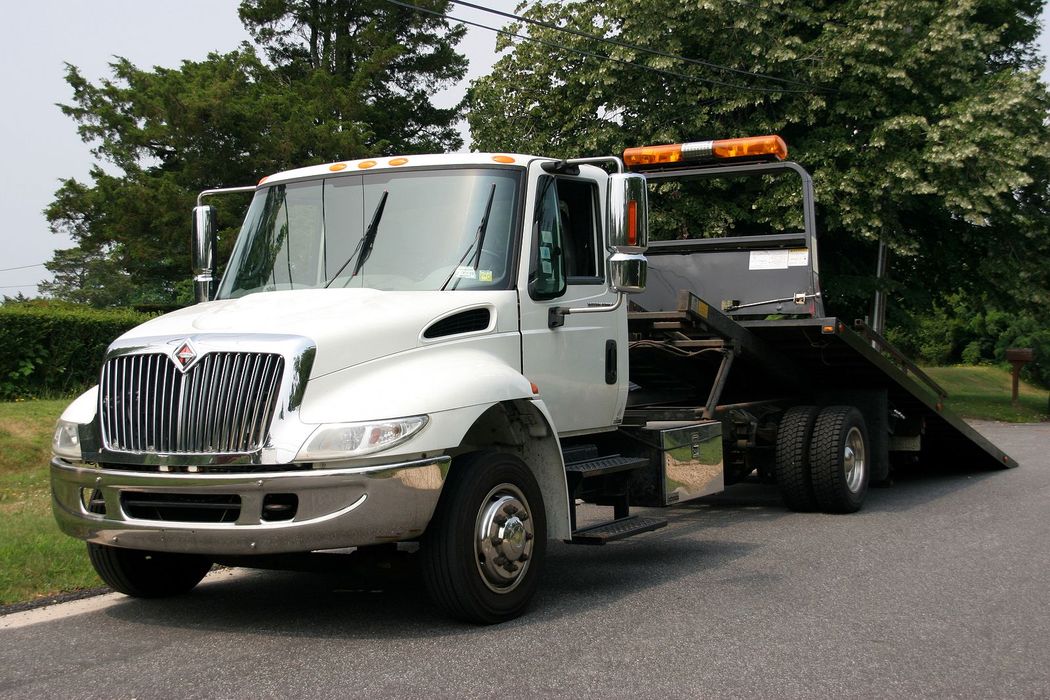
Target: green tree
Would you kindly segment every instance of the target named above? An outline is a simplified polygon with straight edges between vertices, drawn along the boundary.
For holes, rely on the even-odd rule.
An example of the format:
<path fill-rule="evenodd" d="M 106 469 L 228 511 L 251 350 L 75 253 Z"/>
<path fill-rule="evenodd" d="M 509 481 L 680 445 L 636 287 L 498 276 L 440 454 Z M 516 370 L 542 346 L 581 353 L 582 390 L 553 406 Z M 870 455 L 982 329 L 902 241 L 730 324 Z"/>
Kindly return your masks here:
<path fill-rule="evenodd" d="M 92 83 L 70 64 L 66 76 L 74 98 L 62 107 L 98 159 L 88 182 L 64 179 L 45 213 L 53 231 L 68 234 L 76 246 L 56 253 L 47 266 L 56 279 L 41 288 L 57 297 L 101 306 L 186 303 L 192 299 L 187 259 L 189 214 L 197 193 L 206 188 L 256 183 L 261 176 L 291 167 L 388 153 L 456 149 L 462 144 L 453 126 L 461 113 L 459 105 L 442 111 L 430 105 L 425 89 L 439 89 L 463 75 L 466 60 L 453 49 L 461 34 L 423 15 L 407 14 L 386 3 L 358 3 L 342 0 L 303 2 L 245 2 L 240 7 L 244 21 L 267 54 L 268 63 L 249 45 L 175 68 L 140 69 L 123 58 L 111 63 L 112 77 Z M 239 201 L 218 197 L 221 259 L 229 248 L 248 196 Z M 312 62 L 311 44 L 326 47 L 354 45 L 352 51 L 337 61 Z M 316 22 L 300 13 L 313 6 L 330 13 Z M 412 122 L 398 122 L 398 113 L 419 108 Z"/>
<path fill-rule="evenodd" d="M 279 71 L 293 81 L 318 72 L 356 86 L 361 97 L 348 115 L 337 111 L 331 115 L 338 120 L 350 116 L 371 126 L 374 135 L 366 142 L 372 153 L 393 154 L 456 150 L 463 145 L 456 126 L 462 112 L 462 104 L 438 109 L 431 100 L 434 93 L 464 78 L 468 61 L 454 49 L 465 33 L 464 27 L 450 28 L 441 17 L 375 0 L 243 0 L 239 11 L 242 21 Z M 419 0 L 415 4 L 430 11 L 445 12 L 451 4 L 445 0 Z"/>
<path fill-rule="evenodd" d="M 776 0 L 705 2 L 608 0 L 581 2 L 539 2 L 526 10 L 527 21 L 507 28 L 534 40 L 517 43 L 469 92 L 469 119 L 475 147 L 484 150 L 519 150 L 565 156 L 616 153 L 628 146 L 779 132 L 815 178 L 825 289 L 836 293 L 831 306 L 845 316 L 866 314 L 877 241 L 886 240 L 896 254 L 897 298 L 910 308 L 926 308 L 938 297 L 959 290 L 988 293 L 1004 303 L 1019 299 L 1018 278 L 1031 281 L 1021 302 L 1049 302 L 1045 268 L 1048 240 L 1046 119 L 1050 103 L 1033 47 L 1042 0 L 821 0 L 787 5 Z M 704 196 L 689 185 L 660 186 L 654 193 L 657 237 L 720 235 L 756 225 L 778 231 L 800 225 L 794 183 L 784 182 L 756 202 L 725 197 L 731 188 Z M 615 45 L 588 38 L 597 33 L 615 40 Z"/>

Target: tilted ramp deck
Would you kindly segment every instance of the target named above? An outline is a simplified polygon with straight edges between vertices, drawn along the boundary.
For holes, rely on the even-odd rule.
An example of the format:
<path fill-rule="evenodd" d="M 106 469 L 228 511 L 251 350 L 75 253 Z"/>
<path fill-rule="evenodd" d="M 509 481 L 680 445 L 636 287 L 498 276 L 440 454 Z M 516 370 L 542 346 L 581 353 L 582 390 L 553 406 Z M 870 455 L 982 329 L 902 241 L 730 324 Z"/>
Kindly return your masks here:
<path fill-rule="evenodd" d="M 733 319 L 691 292 L 679 292 L 672 298 L 665 293 L 669 286 L 659 282 L 637 298 L 628 317 L 634 344 L 632 351 L 632 382 L 637 371 L 642 386 L 659 380 L 689 379 L 683 368 L 701 356 L 699 350 L 720 350 L 735 356 L 730 368 L 717 363 L 724 355 L 708 353 L 710 371 L 693 371 L 696 382 L 692 392 L 697 397 L 719 382 L 718 375 L 733 375 L 723 379 L 724 387 L 711 393 L 719 405 L 708 417 L 726 407 L 758 400 L 813 398 L 847 388 L 851 392 L 886 391 L 889 407 L 923 423 L 922 461 L 986 469 L 1016 467 L 1017 463 L 943 405 L 944 391 L 873 332 L 860 325 L 856 331 L 834 316 L 761 320 Z M 649 274 L 682 283 L 686 279 L 681 270 L 668 270 L 675 265 L 672 256 L 662 255 Z M 647 355 L 646 341 L 666 343 L 691 357 L 669 358 L 654 350 Z M 659 410 L 657 401 L 646 410 Z M 874 349 L 873 341 L 884 350 Z"/>

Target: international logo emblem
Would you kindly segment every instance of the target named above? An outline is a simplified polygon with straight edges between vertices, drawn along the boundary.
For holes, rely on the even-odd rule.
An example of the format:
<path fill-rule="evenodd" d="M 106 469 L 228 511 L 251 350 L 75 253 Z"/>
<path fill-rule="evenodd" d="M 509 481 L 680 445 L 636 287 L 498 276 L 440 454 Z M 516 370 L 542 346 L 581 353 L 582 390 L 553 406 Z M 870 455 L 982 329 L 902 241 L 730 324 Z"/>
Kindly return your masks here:
<path fill-rule="evenodd" d="M 172 356 L 174 362 L 181 372 L 186 372 L 189 367 L 194 363 L 198 356 L 196 351 L 190 341 L 187 339 L 178 344 Z"/>

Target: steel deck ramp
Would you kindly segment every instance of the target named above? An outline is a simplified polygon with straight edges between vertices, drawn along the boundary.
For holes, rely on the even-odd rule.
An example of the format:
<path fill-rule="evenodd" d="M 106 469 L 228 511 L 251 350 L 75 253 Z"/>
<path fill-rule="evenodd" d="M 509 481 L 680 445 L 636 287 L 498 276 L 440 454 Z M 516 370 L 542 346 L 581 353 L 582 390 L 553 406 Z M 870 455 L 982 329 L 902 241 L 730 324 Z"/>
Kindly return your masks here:
<path fill-rule="evenodd" d="M 850 390 L 885 390 L 891 406 L 910 416 L 919 416 L 924 424 L 922 455 L 928 458 L 956 461 L 985 469 L 1015 468 L 1018 463 L 944 406 L 945 392 L 884 341 L 861 327 L 862 335 L 837 318 L 801 318 L 770 320 L 737 320 L 729 318 L 695 295 L 682 291 L 678 296 L 676 310 L 634 311 L 629 312 L 629 327 L 633 334 L 655 337 L 686 350 L 705 338 L 719 338 L 736 347 L 741 355 L 738 372 L 762 371 L 765 377 L 779 377 L 785 384 L 806 385 L 805 394 L 815 397 L 848 386 Z M 873 339 L 882 343 L 885 354 L 872 346 Z"/>
<path fill-rule="evenodd" d="M 1016 462 L 944 405 L 945 392 L 910 362 L 900 362 L 873 347 L 870 339 L 852 329 L 839 319 L 833 317 L 772 320 L 740 321 L 741 325 L 775 347 L 796 366 L 820 386 L 840 386 L 847 382 L 852 389 L 887 389 L 890 404 L 907 414 L 917 414 L 925 421 L 922 455 L 939 459 L 959 460 L 988 470 L 1018 467 Z"/>

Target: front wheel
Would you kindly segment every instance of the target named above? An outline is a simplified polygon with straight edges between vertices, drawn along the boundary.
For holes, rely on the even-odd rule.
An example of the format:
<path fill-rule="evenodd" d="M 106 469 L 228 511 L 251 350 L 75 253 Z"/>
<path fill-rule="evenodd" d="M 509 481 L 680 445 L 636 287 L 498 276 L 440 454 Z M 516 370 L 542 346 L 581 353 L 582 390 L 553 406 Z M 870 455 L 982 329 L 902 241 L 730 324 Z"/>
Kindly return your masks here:
<path fill-rule="evenodd" d="M 90 561 L 101 579 L 114 590 L 133 597 L 154 598 L 173 596 L 188 592 L 198 584 L 211 568 L 212 562 L 202 556 L 119 548 L 89 543 L 87 547 Z"/>
<path fill-rule="evenodd" d="M 493 624 L 517 617 L 525 610 L 537 587 L 546 549 L 546 527 L 544 507 L 539 488 L 528 466 L 515 455 L 483 452 L 464 456 L 455 461 L 443 494 L 421 544 L 422 569 L 426 585 L 435 603 L 452 617 L 478 624 Z"/>

